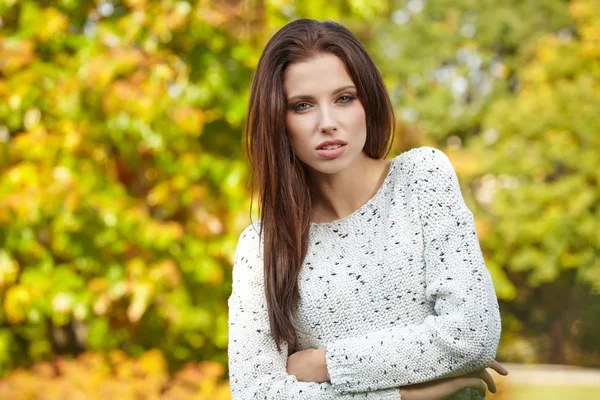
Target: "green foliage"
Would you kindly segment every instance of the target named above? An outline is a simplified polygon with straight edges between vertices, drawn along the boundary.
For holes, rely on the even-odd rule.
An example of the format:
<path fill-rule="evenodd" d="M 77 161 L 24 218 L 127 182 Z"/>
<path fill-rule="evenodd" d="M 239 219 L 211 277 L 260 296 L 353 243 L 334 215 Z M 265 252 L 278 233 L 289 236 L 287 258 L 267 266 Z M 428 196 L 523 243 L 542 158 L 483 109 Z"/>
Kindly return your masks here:
<path fill-rule="evenodd" d="M 2 371 L 24 361 L 49 359 L 53 353 L 122 348 L 135 355 L 150 347 L 162 349 L 172 367 L 191 359 L 215 359 L 224 361 L 227 336 L 225 300 L 230 288 L 229 271 L 237 234 L 247 222 L 247 170 L 238 149 L 251 70 L 258 50 L 238 38 L 223 22 L 240 19 L 209 3 L 131 1 L 121 3 L 61 2 L 52 7 L 31 0 L 0 8 L 3 26 L 0 35 L 0 233 L 0 286 L 1 302 L 0 367 Z"/>
<path fill-rule="evenodd" d="M 597 32 L 600 28 L 600 8 L 596 1 L 578 0 L 568 4 L 575 23 L 573 33 L 540 37 L 531 56 L 518 71 L 519 85 L 513 96 L 500 99 L 493 103 L 482 124 L 483 134 L 471 141 L 473 151 L 483 154 L 484 169 L 492 175 L 488 189 L 494 192 L 493 200 L 487 204 L 488 216 L 496 228 L 484 242 L 490 248 L 489 257 L 491 264 L 506 268 L 519 294 L 508 308 L 529 324 L 530 333 L 543 336 L 539 351 L 551 362 L 579 362 L 597 365 L 600 361 L 600 342 L 596 339 L 593 344 L 588 338 L 597 327 L 591 327 L 589 308 L 598 308 L 600 304 L 600 208 L 600 175 L 597 165 L 600 158 L 600 69 L 600 49 Z M 579 348 L 578 343 L 585 343 L 584 350 Z"/>

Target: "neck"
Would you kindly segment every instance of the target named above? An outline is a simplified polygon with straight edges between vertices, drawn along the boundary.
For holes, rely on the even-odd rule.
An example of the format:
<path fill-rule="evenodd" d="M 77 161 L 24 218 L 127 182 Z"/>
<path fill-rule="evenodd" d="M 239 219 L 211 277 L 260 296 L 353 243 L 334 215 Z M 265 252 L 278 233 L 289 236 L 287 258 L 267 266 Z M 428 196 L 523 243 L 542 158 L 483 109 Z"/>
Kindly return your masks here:
<path fill-rule="evenodd" d="M 390 162 L 382 159 L 371 159 L 362 152 L 360 157 L 355 160 L 349 167 L 335 174 L 320 174 L 311 176 L 314 190 L 311 221 L 317 223 L 328 222 L 343 218 L 358 209 L 373 197 L 382 184 L 389 171 Z"/>

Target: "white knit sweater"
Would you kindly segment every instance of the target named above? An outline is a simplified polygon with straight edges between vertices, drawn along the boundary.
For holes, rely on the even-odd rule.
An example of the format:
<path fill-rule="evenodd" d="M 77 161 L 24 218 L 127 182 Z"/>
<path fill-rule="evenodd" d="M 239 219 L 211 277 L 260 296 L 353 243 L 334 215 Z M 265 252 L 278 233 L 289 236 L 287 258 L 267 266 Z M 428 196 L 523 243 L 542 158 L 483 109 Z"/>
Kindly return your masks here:
<path fill-rule="evenodd" d="M 356 399 L 399 400 L 402 394 L 398 387 L 441 378 L 461 375 L 488 366 L 495 357 L 501 330 L 499 309 L 491 279 L 483 260 L 470 210 L 465 206 L 454 170 L 448 158 L 441 151 L 423 146 L 394 157 L 384 183 L 369 201 L 347 217 L 333 222 L 311 225 L 308 251 L 299 276 L 300 303 L 297 311 L 298 349 L 289 349 L 285 341 L 280 354 L 270 333 L 263 279 L 262 241 L 258 237 L 258 223 L 248 226 L 240 236 L 235 256 L 232 293 L 229 299 L 229 374 L 233 400 L 264 399 Z M 286 374 L 287 356 L 295 351 L 319 347 L 326 347 L 326 361 L 331 381 L 323 383 L 299 382 L 295 376 Z M 455 399 L 479 398 L 466 389 L 451 397 Z"/>

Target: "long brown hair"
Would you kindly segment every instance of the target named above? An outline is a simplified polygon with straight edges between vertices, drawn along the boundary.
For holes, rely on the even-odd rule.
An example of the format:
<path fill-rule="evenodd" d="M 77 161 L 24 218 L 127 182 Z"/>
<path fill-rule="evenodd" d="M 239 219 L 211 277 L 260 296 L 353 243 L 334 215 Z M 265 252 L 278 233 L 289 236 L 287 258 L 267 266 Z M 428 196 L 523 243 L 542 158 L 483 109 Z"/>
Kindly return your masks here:
<path fill-rule="evenodd" d="M 370 158 L 383 158 L 389 152 L 393 138 L 394 118 L 391 102 L 379 72 L 363 45 L 349 30 L 338 24 L 330 21 L 321 22 L 309 19 L 298 19 L 286 25 L 274 34 L 264 49 L 252 80 L 245 131 L 245 141 L 251 167 L 252 187 L 258 190 L 260 225 L 260 234 L 263 238 L 264 282 L 272 335 L 280 352 L 281 341 L 285 340 L 291 347 L 295 347 L 297 338 L 292 316 L 299 300 L 298 276 L 308 247 L 311 209 L 311 181 L 306 166 L 295 157 L 285 125 L 286 97 L 283 84 L 284 72 L 290 64 L 300 62 L 321 54 L 333 54 L 343 62 L 357 90 L 357 95 L 364 108 L 366 116 L 367 135 L 364 151 Z"/>

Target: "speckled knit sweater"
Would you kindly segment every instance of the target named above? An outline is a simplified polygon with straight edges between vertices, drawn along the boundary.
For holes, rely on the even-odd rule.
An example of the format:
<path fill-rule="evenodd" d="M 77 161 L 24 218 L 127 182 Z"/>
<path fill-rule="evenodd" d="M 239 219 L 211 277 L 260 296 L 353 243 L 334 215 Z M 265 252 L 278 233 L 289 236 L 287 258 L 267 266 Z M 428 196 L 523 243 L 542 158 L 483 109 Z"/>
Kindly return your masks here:
<path fill-rule="evenodd" d="M 230 382 L 233 400 L 266 399 L 356 399 L 399 400 L 402 396 L 399 387 L 446 377 L 458 376 L 488 366 L 495 357 L 501 330 L 499 309 L 491 278 L 484 264 L 471 212 L 464 203 L 454 169 L 445 154 L 433 148 L 422 147 L 404 153 L 394 158 L 383 184 L 370 200 L 347 217 L 329 223 L 311 224 L 308 251 L 299 276 L 300 301 L 297 312 L 298 349 L 290 349 L 285 342 L 279 354 L 270 332 L 263 280 L 262 242 L 258 234 L 259 222 L 247 227 L 240 236 L 234 261 L 232 294 L 229 299 L 229 360 Z M 299 382 L 295 376 L 286 374 L 287 356 L 295 351 L 325 346 L 330 382 L 318 383 Z M 479 398 L 466 389 L 454 395 L 452 399 Z"/>

